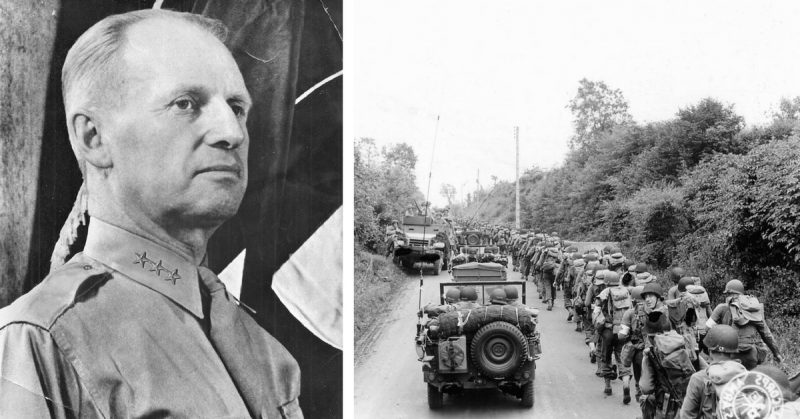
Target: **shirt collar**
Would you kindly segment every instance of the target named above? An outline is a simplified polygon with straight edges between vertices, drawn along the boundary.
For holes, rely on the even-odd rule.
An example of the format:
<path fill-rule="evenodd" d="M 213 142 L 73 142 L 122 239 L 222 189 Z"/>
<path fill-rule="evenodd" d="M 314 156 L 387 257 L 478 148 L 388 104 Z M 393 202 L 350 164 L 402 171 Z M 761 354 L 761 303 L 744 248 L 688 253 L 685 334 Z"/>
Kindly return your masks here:
<path fill-rule="evenodd" d="M 87 240 L 84 249 L 84 254 L 108 266 L 139 283 L 165 296 L 199 318 L 203 318 L 203 314 L 197 269 L 195 265 L 175 252 L 148 239 L 107 223 L 97 218 L 92 218 L 89 224 Z"/>

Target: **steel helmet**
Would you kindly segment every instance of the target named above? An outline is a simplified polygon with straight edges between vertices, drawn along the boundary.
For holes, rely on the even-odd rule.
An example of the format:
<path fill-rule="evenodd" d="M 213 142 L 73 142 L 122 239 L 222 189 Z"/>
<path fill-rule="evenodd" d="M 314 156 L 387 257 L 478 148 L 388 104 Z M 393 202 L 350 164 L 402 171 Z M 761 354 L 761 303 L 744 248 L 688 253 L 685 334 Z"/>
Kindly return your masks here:
<path fill-rule="evenodd" d="M 709 329 L 706 336 L 703 340 L 703 343 L 708 347 L 709 351 L 727 353 L 738 353 L 738 344 L 739 346 L 738 332 L 731 326 L 723 324 L 719 324 Z"/>
<path fill-rule="evenodd" d="M 518 297 L 518 292 L 517 287 L 516 287 L 512 285 L 505 285 L 503 289 L 506 295 L 506 299 L 509 300 L 516 300 Z"/>
<path fill-rule="evenodd" d="M 595 278 L 598 279 L 605 279 L 607 274 L 611 271 L 604 269 L 600 269 L 595 272 Z"/>
<path fill-rule="evenodd" d="M 446 302 L 449 303 L 454 303 L 460 300 L 460 290 L 454 287 L 452 287 L 447 290 L 445 294 Z"/>
<path fill-rule="evenodd" d="M 662 288 L 658 283 L 654 282 L 650 282 L 645 285 L 644 286 L 641 293 L 641 298 L 645 298 L 646 294 L 655 294 L 658 298 L 662 298 L 663 292 Z"/>
<path fill-rule="evenodd" d="M 588 261 L 595 261 L 599 260 L 599 258 L 597 254 L 595 253 L 588 253 L 584 255 L 583 258 Z"/>
<path fill-rule="evenodd" d="M 501 288 L 497 288 L 491 291 L 490 299 L 491 303 L 500 304 L 506 304 L 507 302 L 507 296 L 505 291 Z"/>
<path fill-rule="evenodd" d="M 580 252 L 573 252 L 571 255 L 571 256 L 573 260 L 582 259 L 582 255 L 583 256 Z"/>
<path fill-rule="evenodd" d="M 692 277 L 684 277 L 679 280 L 677 287 L 678 285 L 678 291 L 682 292 L 686 292 L 687 290 L 687 286 L 690 285 L 694 285 L 695 281 Z"/>
<path fill-rule="evenodd" d="M 643 300 L 642 296 L 642 292 L 644 288 L 643 286 L 635 286 L 637 287 L 633 287 L 629 288 L 630 293 L 632 298 L 635 300 L 639 300 L 639 301 Z"/>
<path fill-rule="evenodd" d="M 670 270 L 670 278 L 673 282 L 677 284 L 680 280 L 682 278 L 685 276 L 685 272 L 683 268 L 679 267 L 675 267 Z"/>
<path fill-rule="evenodd" d="M 606 270 L 604 276 L 605 282 L 609 285 L 619 285 L 620 280 L 620 276 L 617 272 L 613 271 Z"/>
<path fill-rule="evenodd" d="M 582 267 L 584 266 L 586 262 L 582 259 L 580 258 L 573 260 L 573 266 L 576 267 Z"/>
<path fill-rule="evenodd" d="M 599 262 L 595 261 L 589 261 L 587 265 L 586 264 L 585 272 L 588 272 L 593 273 L 597 270 L 601 268 L 602 265 Z"/>
<path fill-rule="evenodd" d="M 471 286 L 466 286 L 461 289 L 460 296 L 461 300 L 468 301 L 477 301 L 478 297 L 477 292 L 475 288 Z"/>
<path fill-rule="evenodd" d="M 726 283 L 725 289 L 723 293 L 731 293 L 744 294 L 744 287 L 743 283 L 739 280 L 734 279 Z"/>
<path fill-rule="evenodd" d="M 643 273 L 648 271 L 647 266 L 645 263 L 640 263 L 636 265 L 635 270 L 638 273 Z"/>

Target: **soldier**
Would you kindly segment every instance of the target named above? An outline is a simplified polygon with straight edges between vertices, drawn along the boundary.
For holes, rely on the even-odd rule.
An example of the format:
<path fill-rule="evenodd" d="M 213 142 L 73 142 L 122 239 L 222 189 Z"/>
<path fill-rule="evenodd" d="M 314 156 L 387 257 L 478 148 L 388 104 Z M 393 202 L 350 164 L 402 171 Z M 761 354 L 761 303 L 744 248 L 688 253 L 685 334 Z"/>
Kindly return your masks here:
<path fill-rule="evenodd" d="M 766 358 L 766 351 L 763 347 L 764 343 L 768 346 L 772 353 L 776 362 L 782 362 L 779 350 L 769 328 L 764 319 L 763 310 L 763 304 L 759 303 L 754 297 L 745 294 L 743 282 L 735 279 L 728 282 L 723 293 L 726 298 L 726 302 L 718 305 L 713 311 L 706 324 L 709 329 L 718 324 L 726 324 L 732 326 L 737 330 L 739 338 L 739 349 L 742 354 L 742 363 L 749 370 L 764 362 Z"/>
<path fill-rule="evenodd" d="M 507 305 L 507 297 L 506 293 L 503 288 L 497 288 L 491 291 L 490 298 L 490 305 Z"/>
<path fill-rule="evenodd" d="M 591 307 L 591 299 L 587 300 L 589 294 L 589 290 L 593 284 L 595 271 L 600 267 L 599 263 L 595 262 L 587 264 L 582 276 L 578 280 L 575 291 L 577 304 L 574 306 L 579 312 L 579 320 L 581 324 L 581 330 L 584 332 L 585 342 L 589 350 L 589 358 L 591 363 L 596 363 L 596 338 L 591 317 L 592 312 Z"/>
<path fill-rule="evenodd" d="M 455 287 L 449 287 L 443 296 L 445 300 L 445 304 L 428 304 L 423 308 L 423 312 L 427 315 L 429 319 L 435 318 L 442 314 L 459 309 L 458 305 L 461 300 L 461 291 Z"/>
<path fill-rule="evenodd" d="M 607 287 L 598 294 L 599 308 L 603 313 L 605 320 L 600 331 L 603 344 L 601 350 L 604 368 L 602 372 L 605 379 L 605 387 L 604 391 L 607 396 L 612 394 L 610 382 L 618 376 L 623 380 L 623 403 L 627 405 L 630 401 L 630 382 L 631 370 L 623 364 L 620 355 L 626 339 L 619 339 L 617 334 L 621 331 L 622 322 L 624 315 L 632 306 L 632 299 L 628 288 L 620 284 L 620 277 L 618 273 L 613 271 L 605 271 L 605 278 Z M 611 369 L 613 353 L 618 369 L 618 374 Z"/>
<path fill-rule="evenodd" d="M 689 359 L 688 350 L 684 345 L 683 337 L 670 328 L 670 323 L 667 315 L 659 311 L 654 311 L 647 315 L 645 327 L 648 333 L 646 337 L 648 343 L 645 346 L 641 377 L 639 383 L 642 394 L 641 407 L 644 419 L 662 418 L 669 419 L 674 418 L 679 412 L 691 374 L 695 372 Z M 667 364 L 664 360 L 668 358 L 673 363 Z"/>
<path fill-rule="evenodd" d="M 739 361 L 738 340 L 738 333 L 729 325 L 717 325 L 710 329 L 703 342 L 709 349 L 710 362 L 708 366 L 695 372 L 690 378 L 680 412 L 680 419 L 688 419 L 715 418 L 717 413 L 717 393 L 714 387 L 724 385 L 734 376 L 747 371 Z"/>
<path fill-rule="evenodd" d="M 679 267 L 675 267 L 670 270 L 669 275 L 670 279 L 675 285 L 671 287 L 668 291 L 666 299 L 671 300 L 675 299 L 679 297 L 678 292 L 678 281 L 685 276 L 685 272 L 683 268 Z"/>
<path fill-rule="evenodd" d="M 564 286 L 564 299 L 565 307 L 568 312 L 567 322 L 572 321 L 575 317 L 575 313 L 573 301 L 574 297 L 574 289 L 578 275 L 582 272 L 585 262 L 581 257 L 581 253 L 575 252 L 565 263 L 569 266 L 567 270 L 562 268 L 562 272 L 566 271 Z"/>
<path fill-rule="evenodd" d="M 547 250 L 547 254 L 542 266 L 542 286 L 544 290 L 544 302 L 547 303 L 547 310 L 552 312 L 555 298 L 555 281 L 556 273 L 560 266 L 555 262 L 558 260 L 559 254 L 555 248 L 551 248 Z"/>
<path fill-rule="evenodd" d="M 602 348 L 603 342 L 601 333 L 603 322 L 598 321 L 600 312 L 594 308 L 599 308 L 599 304 L 598 297 L 602 290 L 606 288 L 605 279 L 606 270 L 602 269 L 602 265 L 598 264 L 595 268 L 594 279 L 592 285 L 588 288 L 584 302 L 587 312 L 590 313 L 592 340 L 594 344 L 589 346 L 592 350 L 594 359 L 597 359 L 597 368 L 595 374 L 598 376 L 604 376 L 605 365 L 601 356 L 598 360 L 598 349 Z"/>
<path fill-rule="evenodd" d="M 624 341 L 628 340 L 631 346 L 626 356 L 627 360 L 623 360 L 623 364 L 630 362 L 636 382 L 636 399 L 642 395 L 638 384 L 641 376 L 641 367 L 645 346 L 647 342 L 645 338 L 649 332 L 646 328 L 647 315 L 656 310 L 666 315 L 668 311 L 667 307 L 663 304 L 661 294 L 663 289 L 656 283 L 651 283 L 641 287 L 635 287 L 631 289 L 632 298 L 638 293 L 638 298 L 633 298 L 634 304 L 623 316 L 617 339 Z"/>
<path fill-rule="evenodd" d="M 460 300 L 456 305 L 455 303 L 457 309 L 472 309 L 477 308 L 482 306 L 477 302 L 478 298 L 477 292 L 475 288 L 471 286 L 464 286 L 460 291 Z"/>
<path fill-rule="evenodd" d="M 71 145 L 85 180 L 74 209 L 55 250 L 50 276 L 28 293 L 0 311 L 0 411 L 8 416 L 45 417 L 138 417 L 151 416 L 196 417 L 303 417 L 298 403 L 300 370 L 292 356 L 241 307 L 213 272 L 204 266 L 207 242 L 216 229 L 237 212 L 247 187 L 248 135 L 245 121 L 252 102 L 234 58 L 224 45 L 224 25 L 198 15 L 160 10 L 142 10 L 104 18 L 82 35 L 68 52 L 62 74 L 66 117 Z M 63 265 L 79 223 L 87 207 L 91 217 L 84 249 Z"/>
<path fill-rule="evenodd" d="M 684 277 L 678 282 L 676 299 L 666 300 L 665 303 L 669 310 L 669 315 L 672 326 L 678 333 L 683 335 L 694 356 L 692 358 L 696 368 L 700 368 L 697 364 L 698 360 L 697 354 L 699 353 L 699 343 L 698 319 L 702 319 L 703 324 L 702 329 L 706 328 L 705 323 L 711 315 L 711 310 L 708 304 L 703 305 L 700 300 L 688 292 L 687 287 L 691 286 L 694 287 L 694 280 L 690 277 Z"/>
<path fill-rule="evenodd" d="M 637 264 L 635 269 L 636 275 L 635 282 L 635 286 L 642 286 L 648 283 L 656 281 L 656 277 L 649 273 L 647 266 L 644 262 Z"/>

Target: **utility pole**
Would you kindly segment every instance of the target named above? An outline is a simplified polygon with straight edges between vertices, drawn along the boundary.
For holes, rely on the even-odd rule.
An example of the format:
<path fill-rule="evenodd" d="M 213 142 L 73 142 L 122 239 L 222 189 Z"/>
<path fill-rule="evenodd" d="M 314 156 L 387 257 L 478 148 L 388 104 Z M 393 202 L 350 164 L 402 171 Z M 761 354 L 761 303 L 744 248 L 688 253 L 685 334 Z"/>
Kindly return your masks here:
<path fill-rule="evenodd" d="M 519 171 L 519 127 L 515 125 L 514 130 L 514 136 L 516 144 L 516 185 L 515 190 L 516 194 L 515 213 L 515 226 L 518 231 L 521 227 L 520 222 L 520 194 Z"/>

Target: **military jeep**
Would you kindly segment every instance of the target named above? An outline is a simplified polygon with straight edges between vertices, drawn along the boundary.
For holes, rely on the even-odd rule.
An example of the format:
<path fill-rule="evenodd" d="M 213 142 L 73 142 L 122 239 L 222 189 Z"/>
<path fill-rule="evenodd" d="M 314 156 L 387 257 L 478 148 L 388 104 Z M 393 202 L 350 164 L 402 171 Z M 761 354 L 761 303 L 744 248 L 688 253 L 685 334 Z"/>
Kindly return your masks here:
<path fill-rule="evenodd" d="M 519 398 L 523 407 L 532 407 L 534 403 L 534 384 L 536 361 L 541 353 L 540 336 L 536 326 L 536 315 L 521 307 L 488 305 L 492 289 L 509 285 L 519 287 L 518 295 L 524 305 L 526 297 L 526 281 L 462 281 L 440 283 L 440 296 L 444 295 L 449 287 L 473 286 L 477 290 L 479 301 L 483 306 L 473 310 L 459 310 L 446 313 L 419 326 L 415 340 L 418 359 L 422 363 L 423 379 L 427 384 L 428 408 L 437 409 L 443 406 L 444 394 L 460 393 L 465 390 L 484 389 L 496 389 Z M 458 315 L 458 331 L 454 333 L 452 321 L 447 332 L 444 316 Z M 491 311 L 494 316 L 486 316 Z M 519 319 L 528 319 L 524 323 Z M 502 313 L 498 319 L 497 312 Z"/>

